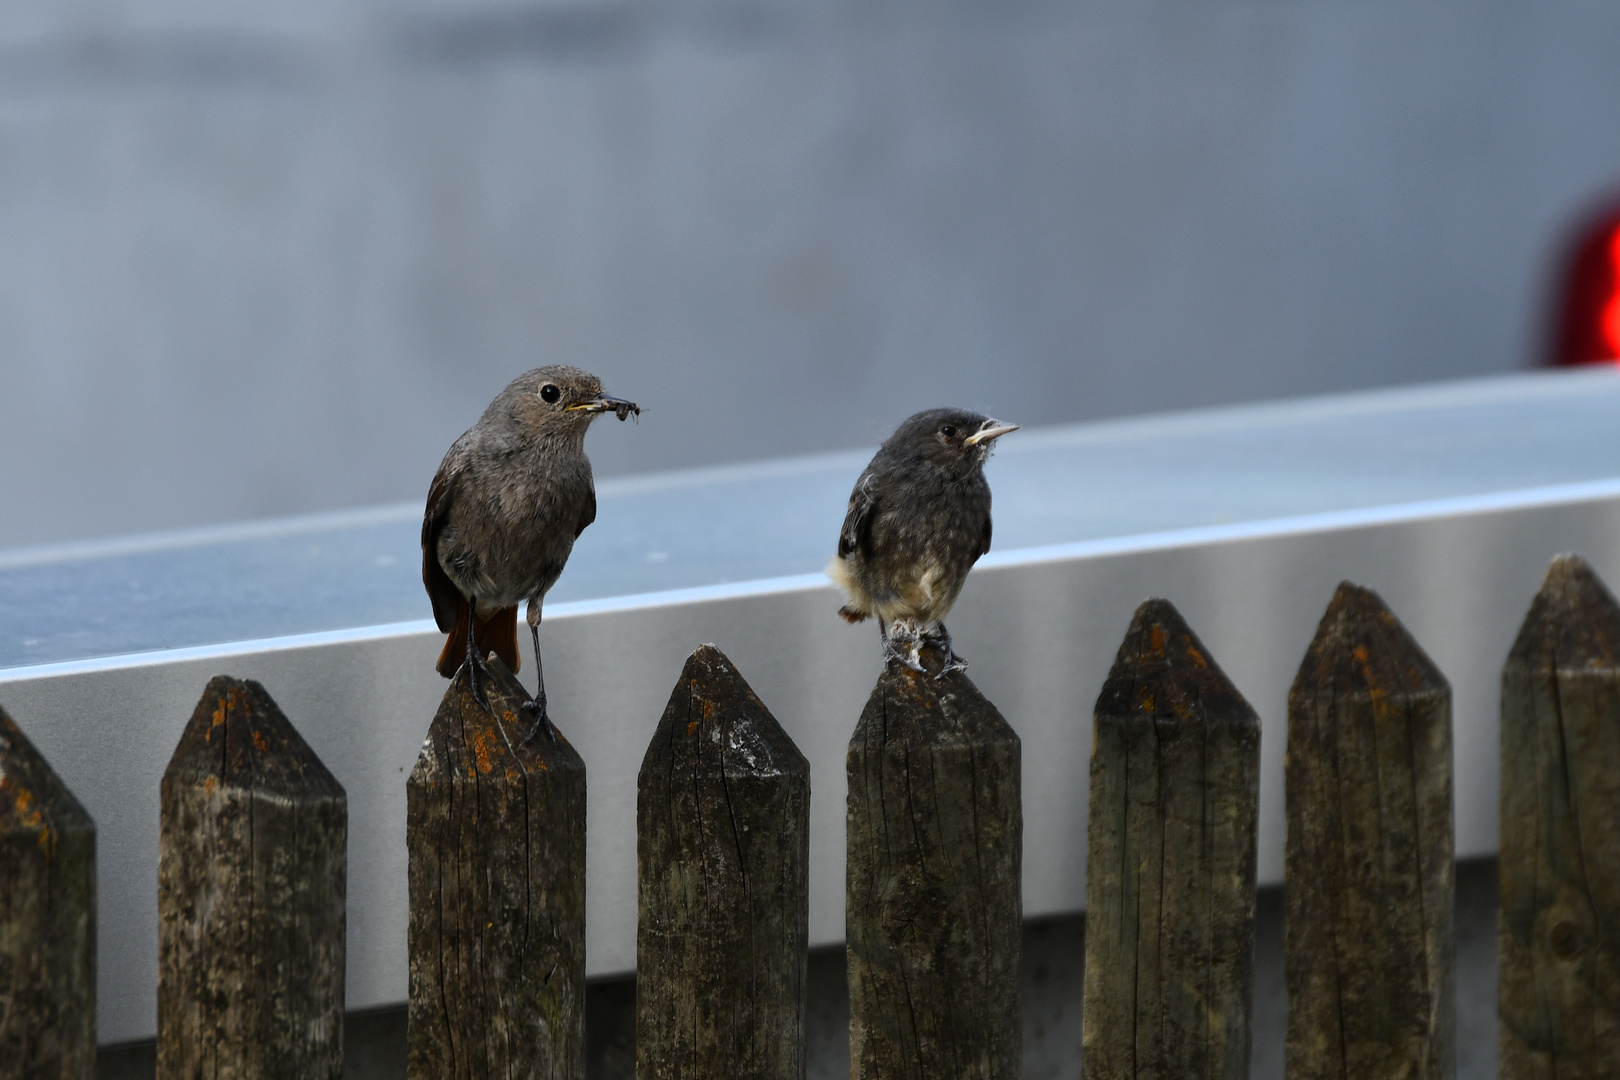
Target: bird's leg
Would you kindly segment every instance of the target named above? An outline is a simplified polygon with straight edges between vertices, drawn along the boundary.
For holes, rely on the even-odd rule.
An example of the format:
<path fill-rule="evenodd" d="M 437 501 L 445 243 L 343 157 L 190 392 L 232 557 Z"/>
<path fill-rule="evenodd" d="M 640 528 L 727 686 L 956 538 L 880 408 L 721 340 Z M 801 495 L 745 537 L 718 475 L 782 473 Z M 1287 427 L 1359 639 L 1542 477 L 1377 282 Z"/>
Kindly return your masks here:
<path fill-rule="evenodd" d="M 908 620 L 898 619 L 889 625 L 884 637 L 884 660 L 898 660 L 913 670 L 920 673 L 925 671 L 920 659 L 922 636 L 920 628 Z M 911 647 L 906 652 L 896 647 L 896 641 L 909 641 Z"/>
<path fill-rule="evenodd" d="M 484 670 L 482 657 L 479 656 L 475 643 L 474 624 L 476 617 L 476 598 L 469 598 L 467 613 L 468 624 L 467 643 L 467 652 L 464 665 L 467 671 L 469 689 L 476 702 L 487 712 L 493 714 L 493 710 L 479 676 L 481 670 Z"/>
<path fill-rule="evenodd" d="M 924 638 L 920 628 L 914 628 L 910 638 L 911 645 L 905 663 L 913 670 L 919 673 L 926 674 L 926 669 L 921 660 L 920 652 L 924 642 Z"/>
<path fill-rule="evenodd" d="M 937 633 L 936 637 L 944 654 L 946 662 L 939 674 L 941 678 L 947 673 L 955 671 L 965 671 L 968 665 L 966 660 L 954 653 L 951 636 L 947 628 L 942 623 L 937 625 Z"/>
<path fill-rule="evenodd" d="M 892 660 L 901 660 L 902 656 L 897 650 L 893 640 L 891 627 L 879 615 L 878 624 L 882 654 L 882 659 L 885 665 Z"/>
<path fill-rule="evenodd" d="M 537 672 L 537 692 L 535 697 L 521 706 L 520 711 L 535 714 L 535 723 L 520 745 L 528 745 L 543 730 L 552 742 L 556 743 L 556 732 L 549 719 L 541 658 L 538 639 L 538 627 L 540 620 L 540 605 L 532 600 L 528 606 L 527 620 L 530 626 Z"/>

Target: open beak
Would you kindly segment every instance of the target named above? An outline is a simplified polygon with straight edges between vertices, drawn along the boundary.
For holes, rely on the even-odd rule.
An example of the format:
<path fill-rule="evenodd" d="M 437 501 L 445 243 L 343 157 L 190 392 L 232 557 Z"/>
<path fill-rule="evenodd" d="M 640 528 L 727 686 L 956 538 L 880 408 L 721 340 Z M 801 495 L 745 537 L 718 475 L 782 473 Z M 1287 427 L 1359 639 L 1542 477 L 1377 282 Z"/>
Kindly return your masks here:
<path fill-rule="evenodd" d="M 1013 424 L 1004 424 L 992 419 L 964 441 L 967 446 L 975 446 L 986 443 L 1008 433 L 1018 430 L 1021 425 Z"/>
<path fill-rule="evenodd" d="M 565 411 L 585 411 L 590 413 L 615 412 L 622 422 L 632 413 L 639 416 L 641 410 L 635 402 L 603 394 L 593 400 L 569 405 Z"/>

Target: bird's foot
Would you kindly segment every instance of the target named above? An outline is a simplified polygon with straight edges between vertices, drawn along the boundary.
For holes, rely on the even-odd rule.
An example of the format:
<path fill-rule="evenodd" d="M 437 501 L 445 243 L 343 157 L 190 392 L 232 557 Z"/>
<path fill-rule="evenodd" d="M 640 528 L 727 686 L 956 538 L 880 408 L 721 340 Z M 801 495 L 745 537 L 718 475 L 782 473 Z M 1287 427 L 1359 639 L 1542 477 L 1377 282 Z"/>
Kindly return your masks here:
<path fill-rule="evenodd" d="M 883 657 L 886 663 L 891 660 L 897 660 L 918 673 L 927 673 L 919 654 L 925 639 L 915 628 L 898 621 L 889 625 L 883 639 Z"/>
<path fill-rule="evenodd" d="M 941 625 L 935 633 L 929 635 L 945 658 L 945 663 L 936 677 L 941 677 L 952 672 L 966 671 L 968 665 L 966 660 L 954 652 L 951 636 L 948 631 Z"/>
<path fill-rule="evenodd" d="M 483 662 L 473 655 L 469 655 L 463 666 L 467 673 L 468 688 L 472 696 L 479 706 L 487 713 L 494 715 L 494 710 L 488 698 L 484 684 L 485 680 L 481 675 L 486 677 L 490 674 Z"/>
<path fill-rule="evenodd" d="M 550 721 L 545 699 L 530 699 L 521 705 L 519 711 L 524 714 L 533 715 L 535 719 L 532 727 L 519 746 L 527 746 L 543 732 L 552 744 L 556 745 L 557 739 L 556 730 Z"/>

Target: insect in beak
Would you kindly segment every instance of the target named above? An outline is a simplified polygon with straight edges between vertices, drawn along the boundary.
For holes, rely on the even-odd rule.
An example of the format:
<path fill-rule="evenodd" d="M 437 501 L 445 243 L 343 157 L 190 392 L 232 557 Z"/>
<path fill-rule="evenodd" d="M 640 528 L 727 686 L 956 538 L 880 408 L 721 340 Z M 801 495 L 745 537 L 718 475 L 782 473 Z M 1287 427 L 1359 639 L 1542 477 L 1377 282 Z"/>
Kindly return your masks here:
<path fill-rule="evenodd" d="M 568 405 L 565 411 L 583 411 L 591 413 L 614 412 L 620 421 L 625 421 L 630 413 L 639 416 L 641 410 L 635 402 L 603 394 L 594 400 Z"/>

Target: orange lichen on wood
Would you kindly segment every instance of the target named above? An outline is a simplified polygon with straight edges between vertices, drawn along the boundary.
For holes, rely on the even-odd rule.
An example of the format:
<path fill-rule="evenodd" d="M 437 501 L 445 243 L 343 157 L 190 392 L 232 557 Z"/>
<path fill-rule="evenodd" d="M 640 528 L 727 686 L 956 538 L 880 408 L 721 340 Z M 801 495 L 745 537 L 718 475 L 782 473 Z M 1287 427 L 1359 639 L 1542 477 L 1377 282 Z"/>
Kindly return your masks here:
<path fill-rule="evenodd" d="M 23 1077 L 89 1077 L 95 1074 L 94 930 L 95 926 L 94 871 L 95 827 L 89 816 L 7 714 L 0 709 L 0 896 L 0 1075 Z"/>
<path fill-rule="evenodd" d="M 478 772 L 482 774 L 489 774 L 493 767 L 491 749 L 497 734 L 487 728 L 478 728 L 473 731 L 472 736 L 471 748 L 473 752 Z"/>

